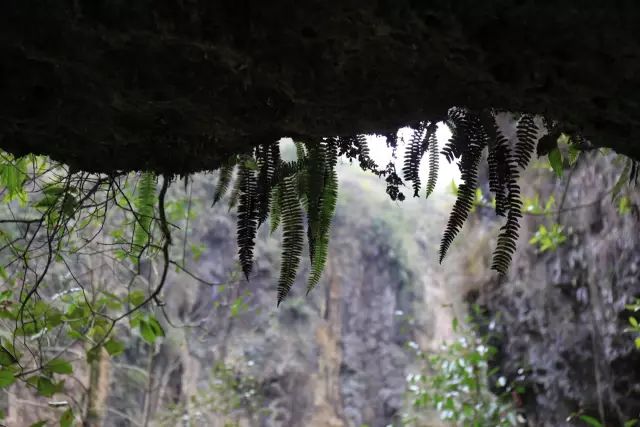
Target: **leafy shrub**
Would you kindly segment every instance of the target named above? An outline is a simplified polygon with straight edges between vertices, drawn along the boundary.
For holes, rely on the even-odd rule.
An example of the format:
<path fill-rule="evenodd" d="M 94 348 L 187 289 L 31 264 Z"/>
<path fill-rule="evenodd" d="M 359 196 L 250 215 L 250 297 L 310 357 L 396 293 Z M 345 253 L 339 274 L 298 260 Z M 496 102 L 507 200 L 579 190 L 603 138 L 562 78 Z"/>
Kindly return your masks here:
<path fill-rule="evenodd" d="M 466 322 L 467 326 L 460 326 L 457 319 L 453 320 L 453 329 L 460 335 L 456 340 L 443 344 L 439 353 L 431 354 L 420 351 L 415 343 L 408 344 L 416 351 L 421 372 L 408 376 L 408 394 L 410 413 L 405 416 L 405 425 L 415 425 L 420 414 L 428 410 L 435 410 L 443 421 L 452 422 L 456 425 L 477 427 L 492 426 L 506 427 L 519 425 L 516 410 L 510 397 L 512 392 L 523 392 L 518 388 L 514 389 L 503 376 L 498 379 L 497 386 L 504 391 L 502 395 L 495 395 L 488 389 L 489 379 L 495 372 L 489 371 L 489 362 L 497 350 L 489 344 L 489 336 L 477 336 L 474 331 L 474 324 L 470 321 Z"/>

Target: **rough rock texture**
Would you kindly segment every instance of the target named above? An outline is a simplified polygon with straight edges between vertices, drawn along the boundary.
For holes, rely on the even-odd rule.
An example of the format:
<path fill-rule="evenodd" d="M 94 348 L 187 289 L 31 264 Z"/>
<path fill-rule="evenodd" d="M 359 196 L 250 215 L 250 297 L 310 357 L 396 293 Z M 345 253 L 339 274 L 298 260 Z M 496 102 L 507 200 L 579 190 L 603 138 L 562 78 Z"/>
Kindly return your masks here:
<path fill-rule="evenodd" d="M 566 421 L 572 413 L 580 412 L 606 421 L 605 425 L 622 425 L 624 421 L 638 417 L 640 408 L 640 368 L 640 353 L 634 347 L 634 335 L 625 332 L 630 314 L 624 307 L 640 295 L 640 219 L 638 215 L 638 191 L 632 192 L 636 210 L 624 216 L 618 214 L 606 190 L 611 189 L 621 170 L 620 165 L 599 156 L 583 159 L 582 165 L 573 174 L 564 207 L 587 204 L 591 206 L 566 212 L 558 220 L 568 228 L 568 240 L 556 253 L 538 254 L 522 239 L 520 251 L 508 280 L 501 284 L 495 283 L 482 291 L 477 301 L 487 307 L 500 338 L 496 343 L 500 349 L 497 364 L 508 378 L 513 380 L 519 377 L 521 367 L 527 392 L 522 398 L 531 426 L 554 426 L 577 425 Z M 529 217 L 521 235 L 528 237 L 540 220 Z M 567 177 L 555 184 L 561 193 L 567 181 Z"/>
<path fill-rule="evenodd" d="M 110 172 L 137 169 L 182 173 L 215 168 L 226 155 L 286 136 L 310 138 L 343 134 L 386 132 L 421 119 L 440 120 L 450 106 L 489 107 L 517 112 L 539 113 L 578 127 L 595 143 L 640 158 L 640 31 L 640 6 L 635 2 L 620 2 L 604 8 L 600 2 L 561 3 L 493 0 L 479 3 L 461 0 L 436 4 L 406 0 L 274 1 L 144 0 L 118 1 L 96 0 L 13 0 L 4 3 L 0 21 L 0 147 L 17 154 L 40 152 L 84 170 Z"/>

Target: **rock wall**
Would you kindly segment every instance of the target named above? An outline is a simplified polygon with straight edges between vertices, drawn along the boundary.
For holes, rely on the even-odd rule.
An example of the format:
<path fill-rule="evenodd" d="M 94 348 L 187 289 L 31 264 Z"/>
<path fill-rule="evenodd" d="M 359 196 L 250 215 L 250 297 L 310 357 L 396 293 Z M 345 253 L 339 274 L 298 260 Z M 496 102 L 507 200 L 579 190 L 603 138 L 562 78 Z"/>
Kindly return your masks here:
<path fill-rule="evenodd" d="M 593 154 L 582 158 L 576 170 L 558 181 L 529 175 L 544 195 L 556 189 L 556 194 L 567 193 L 562 209 L 568 209 L 553 216 L 566 228 L 567 240 L 556 252 L 540 253 L 525 242 L 542 220 L 538 217 L 526 217 L 517 257 L 506 280 L 492 280 L 470 298 L 486 308 L 498 337 L 496 343 L 500 350 L 496 363 L 502 374 L 513 381 L 522 381 L 528 391 L 519 397 L 528 416 L 530 426 L 554 426 L 577 425 L 567 420 L 573 413 L 581 413 L 606 421 L 606 425 L 616 426 L 640 414 L 640 391 L 637 386 L 640 382 L 640 352 L 634 348 L 633 335 L 625 332 L 630 313 L 624 307 L 640 295 L 640 224 L 638 214 L 638 190 L 632 192 L 632 212 L 620 216 L 609 194 L 623 167 L 612 158 Z"/>

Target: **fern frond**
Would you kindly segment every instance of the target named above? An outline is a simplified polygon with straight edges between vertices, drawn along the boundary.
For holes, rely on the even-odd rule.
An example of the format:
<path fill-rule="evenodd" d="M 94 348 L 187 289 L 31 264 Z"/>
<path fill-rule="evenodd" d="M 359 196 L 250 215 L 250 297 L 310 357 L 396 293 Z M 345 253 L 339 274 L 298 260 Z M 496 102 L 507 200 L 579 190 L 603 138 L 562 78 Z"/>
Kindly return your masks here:
<path fill-rule="evenodd" d="M 272 189 L 270 212 L 270 232 L 273 233 L 278 227 L 280 223 L 281 218 L 282 202 L 282 193 L 279 184 Z"/>
<path fill-rule="evenodd" d="M 321 277 L 327 259 L 331 228 L 331 224 L 335 211 L 338 193 L 338 180 L 335 168 L 337 161 L 337 146 L 329 139 L 326 149 L 326 157 L 324 178 L 322 200 L 322 207 L 320 211 L 319 229 L 315 239 L 314 255 L 312 259 L 311 270 L 307 286 L 307 294 L 318 284 Z"/>
<path fill-rule="evenodd" d="M 255 171 L 247 165 L 248 161 L 246 161 L 240 165 L 240 175 L 237 179 L 241 182 L 238 208 L 237 231 L 237 239 L 240 263 L 245 276 L 248 280 L 252 269 L 253 261 L 253 253 L 257 228 L 258 217 L 257 206 L 257 187 Z"/>
<path fill-rule="evenodd" d="M 302 142 L 294 141 L 294 145 L 296 150 L 296 155 L 298 160 L 301 160 L 307 157 L 306 151 L 303 143 Z"/>
<path fill-rule="evenodd" d="M 227 192 L 232 179 L 236 163 L 235 158 L 231 158 L 220 167 L 219 172 L 218 181 L 215 188 L 212 206 L 216 204 Z"/>
<path fill-rule="evenodd" d="M 271 190 L 274 184 L 277 169 L 280 163 L 280 153 L 279 146 L 277 143 L 269 146 L 265 145 L 256 148 L 256 155 L 259 171 L 257 182 L 257 202 L 258 228 L 268 218 L 271 194 Z"/>
<path fill-rule="evenodd" d="M 487 157 L 487 161 L 489 166 L 489 186 L 490 190 L 495 196 L 495 211 L 497 215 L 504 216 L 508 213 L 507 188 L 509 173 L 510 149 L 508 141 L 497 127 L 493 118 L 490 116 L 487 125 L 491 127 L 492 137 L 489 142 L 489 152 Z"/>
<path fill-rule="evenodd" d="M 429 166 L 429 170 L 427 183 L 426 188 L 426 197 L 428 198 L 433 192 L 436 186 L 439 172 L 439 158 L 440 154 L 436 135 L 435 131 L 430 132 L 428 138 L 428 146 Z"/>
<path fill-rule="evenodd" d="M 300 202 L 297 196 L 296 185 L 296 177 L 287 177 L 282 182 L 282 216 L 283 236 L 280 277 L 278 283 L 278 292 L 277 301 L 278 305 L 284 300 L 295 280 L 303 248 L 304 234 L 303 215 Z"/>
<path fill-rule="evenodd" d="M 242 183 L 242 181 L 238 175 L 235 180 L 233 184 L 233 188 L 229 198 L 228 205 L 228 210 L 230 211 L 234 208 L 235 208 L 238 202 L 239 197 L 241 193 Z"/>
<path fill-rule="evenodd" d="M 448 142 L 443 148 L 442 153 L 450 164 L 456 159 L 460 158 L 465 149 L 469 144 L 469 138 L 470 126 L 468 118 L 470 114 L 464 109 L 455 107 L 448 110 L 448 118 L 445 122 L 451 132 L 451 136 Z"/>
<path fill-rule="evenodd" d="M 307 181 L 305 186 L 306 192 L 307 230 L 307 236 L 309 248 L 310 261 L 313 263 L 316 241 L 320 231 L 320 222 L 323 199 L 322 200 L 325 175 L 325 141 L 308 145 L 308 156 L 309 162 L 306 174 Z"/>
<path fill-rule="evenodd" d="M 405 181 L 412 181 L 412 185 L 414 192 L 414 197 L 418 197 L 420 192 L 421 184 L 419 174 L 420 163 L 424 154 L 423 145 L 424 124 L 422 121 L 414 130 L 408 147 L 405 154 L 403 173 Z"/>
<path fill-rule="evenodd" d="M 518 165 L 523 169 L 525 169 L 529 162 L 536 146 L 538 133 L 538 128 L 532 115 L 524 114 L 520 119 L 517 125 L 517 129 L 516 133 L 517 137 L 517 142 L 515 148 L 515 158 Z"/>
<path fill-rule="evenodd" d="M 518 165 L 522 159 L 518 154 L 512 154 L 508 141 L 496 124 L 494 118 L 489 129 L 491 136 L 495 141 L 494 150 L 494 161 L 500 162 L 497 168 L 497 182 L 493 184 L 501 189 L 501 212 L 507 216 L 507 220 L 499 234 L 496 248 L 493 254 L 492 268 L 504 275 L 508 269 L 515 251 L 519 234 L 519 221 L 522 216 L 521 209 L 522 205 L 518 180 L 519 176 Z M 498 193 L 496 193 L 496 211 L 498 214 Z"/>
<path fill-rule="evenodd" d="M 465 133 L 467 134 L 465 138 L 468 142 L 468 146 L 461 152 L 461 159 L 458 165 L 463 183 L 458 188 L 458 195 L 455 202 L 442 238 L 440 246 L 439 255 L 440 262 L 442 262 L 450 246 L 464 224 L 473 206 L 475 198 L 475 192 L 477 185 L 478 166 L 482 153 L 488 142 L 488 137 L 480 122 L 480 119 L 474 114 L 467 114 L 465 117 Z"/>
<path fill-rule="evenodd" d="M 137 220 L 135 224 L 133 240 L 133 252 L 137 254 L 135 258 L 137 259 L 147 245 L 151 235 L 151 227 L 154 216 L 154 208 L 156 200 L 156 175 L 151 172 L 143 172 L 139 181 L 136 194 L 133 205 L 136 212 Z"/>

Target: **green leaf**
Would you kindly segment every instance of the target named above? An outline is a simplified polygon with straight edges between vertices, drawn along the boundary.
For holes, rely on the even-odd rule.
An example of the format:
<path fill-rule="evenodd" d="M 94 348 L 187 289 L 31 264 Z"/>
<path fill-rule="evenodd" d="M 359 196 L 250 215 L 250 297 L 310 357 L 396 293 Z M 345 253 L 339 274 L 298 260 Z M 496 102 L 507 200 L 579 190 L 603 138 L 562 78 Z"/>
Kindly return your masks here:
<path fill-rule="evenodd" d="M 48 378 L 44 376 L 38 376 L 36 386 L 38 393 L 42 396 L 47 397 L 51 397 L 56 393 L 62 390 L 63 382 L 54 383 Z"/>
<path fill-rule="evenodd" d="M 15 356 L 5 347 L 4 346 L 0 346 L 0 365 L 3 366 L 8 366 L 13 364 L 17 362 L 17 360 Z"/>
<path fill-rule="evenodd" d="M 109 354 L 109 355 L 114 356 L 121 354 L 124 350 L 125 348 L 124 344 L 119 341 L 115 339 L 112 338 L 105 342 L 104 347 Z"/>
<path fill-rule="evenodd" d="M 129 302 L 134 306 L 138 306 L 142 304 L 146 300 L 146 296 L 144 292 L 140 290 L 134 290 L 129 293 Z"/>
<path fill-rule="evenodd" d="M 629 322 L 634 328 L 638 327 L 638 322 L 636 318 L 632 316 L 628 318 Z"/>
<path fill-rule="evenodd" d="M 60 359 L 54 359 L 47 363 L 45 367 L 48 370 L 54 373 L 61 374 L 70 374 L 74 371 L 70 363 L 64 360 Z"/>
<path fill-rule="evenodd" d="M 150 343 L 154 343 L 156 339 L 156 336 L 153 329 L 150 324 L 146 321 L 144 320 L 140 320 L 139 327 L 140 333 L 142 337 L 146 342 Z"/>
<path fill-rule="evenodd" d="M 158 321 L 155 317 L 149 316 L 147 320 L 147 322 L 153 331 L 154 335 L 157 337 L 164 337 L 165 333 L 162 327 Z"/>
<path fill-rule="evenodd" d="M 62 415 L 60 418 L 60 427 L 71 427 L 74 420 L 74 417 L 73 412 L 71 408 L 68 408 Z"/>
<path fill-rule="evenodd" d="M 586 415 L 581 415 L 580 414 L 579 419 L 594 427 L 603 427 L 603 425 L 600 421 L 593 417 Z"/>
<path fill-rule="evenodd" d="M 42 420 L 32 424 L 31 425 L 30 427 L 42 427 L 46 425 L 47 421 L 46 420 Z"/>
<path fill-rule="evenodd" d="M 16 379 L 14 373 L 9 370 L 5 369 L 1 369 L 3 370 L 0 370 L 0 388 L 4 388 L 8 387 L 15 382 Z"/>
<path fill-rule="evenodd" d="M 551 168 L 553 169 L 557 177 L 561 178 L 563 175 L 563 164 L 562 155 L 559 149 L 556 147 L 549 152 L 548 157 Z"/>
<path fill-rule="evenodd" d="M 636 337 L 638 338 L 635 338 L 634 342 L 635 342 L 636 349 L 640 349 L 640 337 Z"/>
<path fill-rule="evenodd" d="M 624 427 L 632 427 L 636 426 L 639 420 L 637 419 L 631 419 L 633 420 L 629 420 L 624 423 Z"/>

